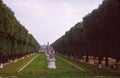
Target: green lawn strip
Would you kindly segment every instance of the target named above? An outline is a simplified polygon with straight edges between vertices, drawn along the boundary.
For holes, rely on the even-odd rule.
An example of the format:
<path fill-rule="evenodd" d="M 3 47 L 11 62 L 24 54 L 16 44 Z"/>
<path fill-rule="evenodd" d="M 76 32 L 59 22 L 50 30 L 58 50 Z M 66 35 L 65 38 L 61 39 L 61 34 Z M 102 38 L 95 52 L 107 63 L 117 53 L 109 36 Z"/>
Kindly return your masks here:
<path fill-rule="evenodd" d="M 26 67 L 21 73 L 25 75 L 29 74 L 36 75 L 54 75 L 52 76 L 57 75 L 71 75 L 72 73 L 72 75 L 76 74 L 80 74 L 81 73 L 82 75 L 82 71 L 81 71 L 73 66 L 56 57 L 56 67 L 58 68 L 54 69 L 49 69 L 47 68 L 48 62 L 46 58 L 45 54 L 40 54 L 37 58 Z"/>
<path fill-rule="evenodd" d="M 17 71 L 20 72 L 30 64 L 38 55 L 37 55 L 29 61 L 23 66 Z"/>
<path fill-rule="evenodd" d="M 12 75 L 17 74 L 17 72 L 19 69 L 20 68 L 24 65 L 36 55 L 35 53 L 34 55 L 33 55 L 29 57 L 25 57 L 24 59 L 20 59 L 16 62 L 9 63 L 5 65 L 4 64 L 4 68 L 0 69 L 0 75 Z"/>
<path fill-rule="evenodd" d="M 35 54 L 29 57 L 24 60 L 24 63 L 20 64 L 18 68 L 16 69 L 16 73 L 17 72 L 25 65 L 38 54 Z"/>
<path fill-rule="evenodd" d="M 98 68 L 98 66 L 97 65 L 93 65 L 85 62 L 81 63 L 78 61 L 74 61 L 77 63 L 81 65 L 86 67 L 86 68 L 91 70 L 87 72 L 93 75 L 104 76 L 116 76 L 120 74 L 112 72 L 110 70 L 103 68 Z"/>
<path fill-rule="evenodd" d="M 57 75 L 59 74 L 51 75 L 33 75 L 30 74 L 26 75 L 10 75 L 6 76 L 4 75 L 0 76 L 0 78 L 120 78 L 120 76 L 93 76 L 79 75 Z"/>
<path fill-rule="evenodd" d="M 77 65 L 89 71 L 86 72 L 86 75 L 96 75 L 101 76 L 99 75 L 108 76 L 119 76 L 120 74 L 118 73 L 111 72 L 110 70 L 103 68 L 100 69 L 100 67 L 99 69 L 97 65 L 94 65 L 84 62 L 81 63 L 80 61 L 73 59 L 68 58 L 70 57 L 66 57 L 60 56 L 66 59 L 71 62 L 72 62 Z"/>
<path fill-rule="evenodd" d="M 63 57 L 65 56 L 57 55 L 63 58 L 72 63 L 80 67 L 81 68 L 82 68 L 88 72 L 92 70 L 89 69 L 85 66 L 84 66 L 83 62 L 81 66 L 80 61 L 73 60 L 68 57 Z"/>
<path fill-rule="evenodd" d="M 73 63 L 68 61 L 65 59 L 61 57 L 56 55 L 56 57 L 57 57 L 62 60 L 71 65 L 84 72 L 86 71 L 86 70 L 80 67 Z"/>
<path fill-rule="evenodd" d="M 109 76 L 110 74 L 111 73 L 107 74 L 109 73 L 105 74 L 108 76 L 102 75 L 104 76 L 100 76 L 103 74 L 96 74 L 98 73 L 99 73 L 98 70 L 97 66 L 86 63 L 80 63 L 79 61 L 73 60 L 72 60 L 69 58 L 61 56 L 62 57 L 67 60 L 70 61 L 70 62 L 82 67 L 90 69 L 90 71 L 85 72 L 81 71 L 75 67 L 69 64 L 57 57 L 56 58 L 56 65 L 57 69 L 53 69 L 53 70 L 47 68 L 48 61 L 47 60 L 45 54 L 41 53 L 43 54 L 38 54 L 37 53 L 38 57 L 32 61 L 29 65 L 20 72 L 18 74 L 14 74 L 16 73 L 14 72 L 13 76 L 12 74 L 10 75 L 6 74 L 6 76 L 4 75 L 0 76 L 2 78 L 7 78 L 5 77 L 9 78 L 120 78 L 120 76 Z M 24 63 L 20 63 L 19 64 L 14 71 L 18 72 L 17 71 L 29 61 L 37 55 L 33 55 L 24 59 L 21 59 L 22 61 L 24 60 Z M 92 69 L 93 71 L 93 72 L 91 71 Z M 103 71 L 104 70 L 100 71 L 103 72 Z M 20 62 L 20 60 L 18 61 Z M 95 72 L 96 69 L 96 73 Z M 26 63 L 25 62 L 26 60 Z M 17 63 L 18 65 L 18 62 Z"/>
<path fill-rule="evenodd" d="M 40 76 L 41 75 L 38 76 L 34 75 L 30 76 L 32 75 L 27 75 L 25 76 L 21 76 L 13 77 L 14 78 L 120 78 L 120 76 L 87 76 L 73 75 L 53 75 L 55 76 L 51 75 L 53 76 L 48 75 L 42 76 L 44 75 Z M 2 76 L 2 78 L 3 78 L 3 77 Z M 11 78 L 12 78 L 12 77 L 11 77 Z"/>
<path fill-rule="evenodd" d="M 21 71 L 21 74 L 25 74 L 23 75 L 30 74 L 36 74 L 36 75 L 41 73 L 45 74 L 43 73 L 46 73 L 46 71 L 42 69 L 46 69 L 47 64 L 47 60 L 45 59 L 45 55 L 41 54 L 37 54 L 40 55 L 34 60 L 25 68 Z"/>
<path fill-rule="evenodd" d="M 82 74 L 83 71 L 80 70 L 72 65 L 71 65 L 68 63 L 57 57 L 56 56 L 56 60 L 57 72 L 58 70 L 59 74 L 66 75 L 73 75 Z"/>
<path fill-rule="evenodd" d="M 74 75 L 20 75 L 18 76 L 0 76 L 2 78 L 120 78 L 120 76 L 88 76 Z"/>

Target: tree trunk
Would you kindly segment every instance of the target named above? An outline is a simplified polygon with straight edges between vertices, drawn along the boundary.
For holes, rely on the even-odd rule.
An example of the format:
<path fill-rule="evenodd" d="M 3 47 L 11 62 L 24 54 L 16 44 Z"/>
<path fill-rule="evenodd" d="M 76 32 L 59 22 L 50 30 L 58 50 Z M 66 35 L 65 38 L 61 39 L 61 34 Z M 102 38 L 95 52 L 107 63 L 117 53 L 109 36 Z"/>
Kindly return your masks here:
<path fill-rule="evenodd" d="M 89 62 L 89 56 L 87 54 L 86 58 L 86 62 Z"/>
<path fill-rule="evenodd" d="M 83 56 L 81 54 L 80 58 L 80 62 L 83 62 Z"/>
<path fill-rule="evenodd" d="M 94 64 L 96 64 L 96 56 L 94 56 Z"/>
<path fill-rule="evenodd" d="M 120 62 L 119 61 L 119 57 L 116 58 L 116 63 Z"/>
<path fill-rule="evenodd" d="M 108 67 L 109 66 L 108 61 L 108 56 L 106 56 L 105 59 L 105 67 Z"/>
<path fill-rule="evenodd" d="M 1 55 L 0 58 L 0 68 L 3 68 L 3 59 Z"/>
<path fill-rule="evenodd" d="M 98 61 L 98 67 L 101 68 L 102 68 L 102 58 L 103 57 L 99 56 Z"/>

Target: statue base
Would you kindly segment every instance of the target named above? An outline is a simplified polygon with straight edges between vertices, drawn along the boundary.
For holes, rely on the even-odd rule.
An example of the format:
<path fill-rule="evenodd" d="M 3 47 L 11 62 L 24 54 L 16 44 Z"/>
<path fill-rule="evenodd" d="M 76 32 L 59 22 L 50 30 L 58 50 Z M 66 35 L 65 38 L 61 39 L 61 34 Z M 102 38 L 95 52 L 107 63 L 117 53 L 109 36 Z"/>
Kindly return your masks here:
<path fill-rule="evenodd" d="M 56 69 L 55 60 L 54 58 L 50 59 L 49 57 L 48 62 L 48 68 L 51 69 Z"/>
<path fill-rule="evenodd" d="M 99 64 L 98 67 L 101 68 L 102 68 L 102 64 Z"/>
<path fill-rule="evenodd" d="M 0 68 L 3 68 L 3 64 L 0 64 Z"/>

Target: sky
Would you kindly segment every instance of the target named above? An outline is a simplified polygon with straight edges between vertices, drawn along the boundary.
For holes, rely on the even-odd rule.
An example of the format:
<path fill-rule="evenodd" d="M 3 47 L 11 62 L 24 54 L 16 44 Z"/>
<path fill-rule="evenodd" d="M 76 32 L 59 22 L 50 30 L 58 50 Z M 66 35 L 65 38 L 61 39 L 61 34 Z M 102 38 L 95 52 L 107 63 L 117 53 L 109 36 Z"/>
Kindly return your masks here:
<path fill-rule="evenodd" d="M 40 44 L 41 45 L 47 44 L 48 41 L 51 44 L 63 35 L 64 35 L 66 31 L 67 31 L 77 23 L 82 21 L 82 18 L 89 13 L 94 9 L 97 9 L 100 4 L 101 4 L 103 0 L 3 0 L 4 3 L 14 12 L 15 16 L 20 23 L 31 33 Z"/>

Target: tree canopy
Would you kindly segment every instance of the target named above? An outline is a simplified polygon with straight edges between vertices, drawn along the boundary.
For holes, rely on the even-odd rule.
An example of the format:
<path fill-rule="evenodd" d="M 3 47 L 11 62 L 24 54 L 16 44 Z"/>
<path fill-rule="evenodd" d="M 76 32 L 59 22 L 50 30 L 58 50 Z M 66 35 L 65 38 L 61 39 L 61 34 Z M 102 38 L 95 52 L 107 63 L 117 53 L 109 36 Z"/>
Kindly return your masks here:
<path fill-rule="evenodd" d="M 27 29 L 21 24 L 20 23 L 16 18 L 14 15 L 14 14 L 9 7 L 8 7 L 4 4 L 3 4 L 2 0 L 0 0 L 0 63 L 7 59 L 11 59 L 9 58 L 13 59 L 17 57 L 24 56 L 22 55 L 28 54 L 32 52 L 36 52 L 40 49 L 40 45 L 39 44 L 36 40 L 32 35 L 33 34 L 29 34 Z"/>
<path fill-rule="evenodd" d="M 107 67 L 108 65 L 108 57 L 111 57 L 116 59 L 117 62 L 120 58 L 119 51 L 120 53 L 120 35 L 119 37 L 120 29 L 120 4 L 119 0 L 103 0 L 103 2 L 98 8 L 93 10 L 92 12 L 88 14 L 84 17 L 82 22 L 78 23 L 68 31 L 61 37 L 52 44 L 52 45 L 56 51 L 65 55 L 71 56 L 71 55 L 79 57 L 84 55 L 87 56 L 92 56 L 99 57 L 99 63 L 101 63 L 102 58 L 105 57 L 105 62 Z"/>

